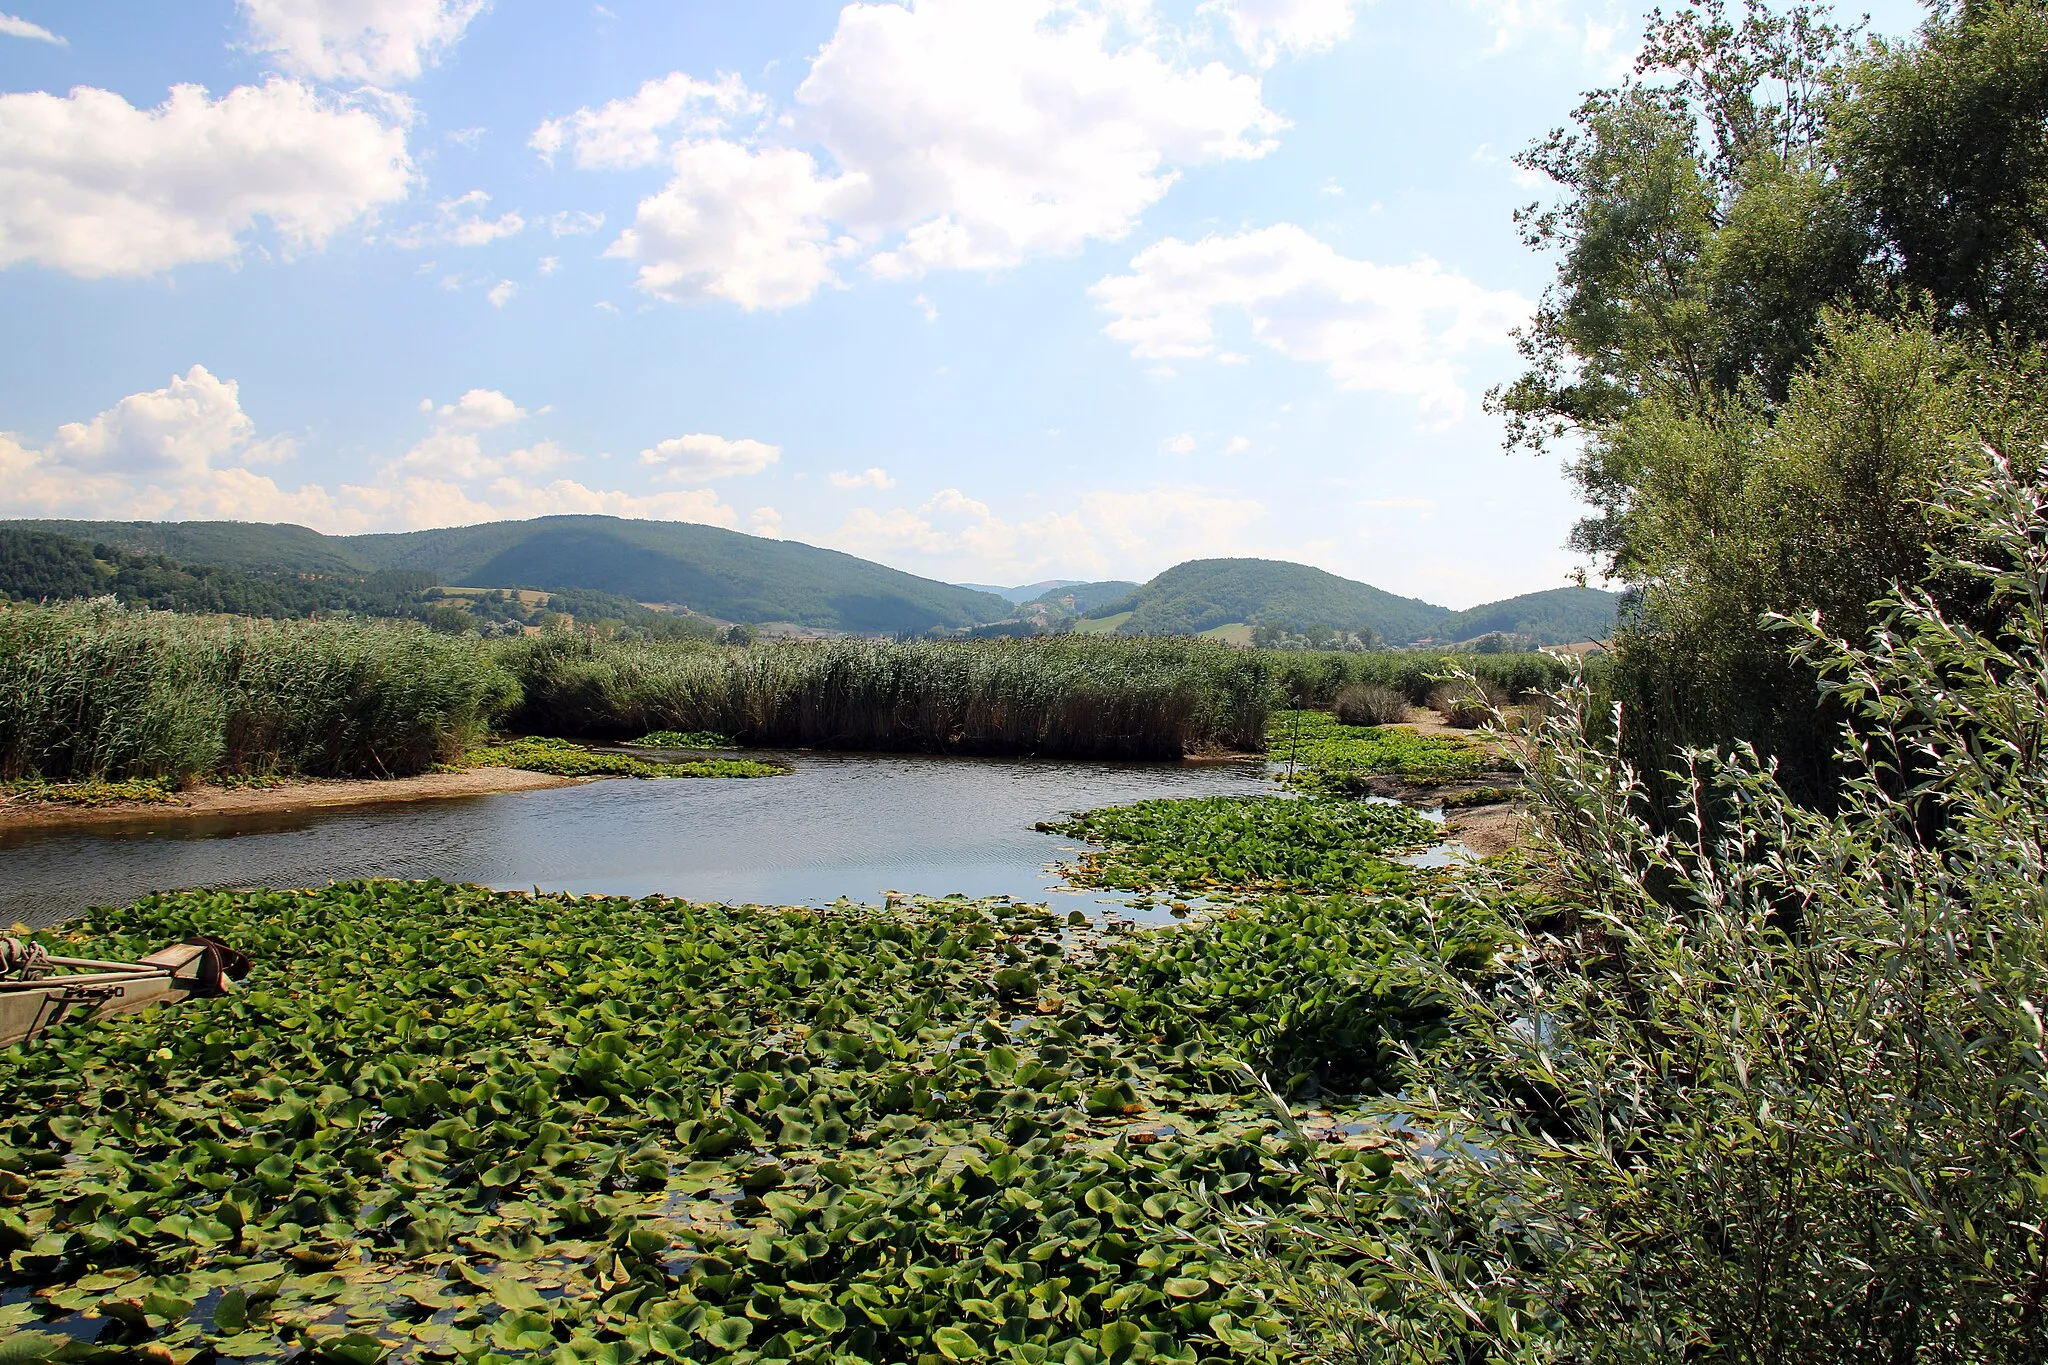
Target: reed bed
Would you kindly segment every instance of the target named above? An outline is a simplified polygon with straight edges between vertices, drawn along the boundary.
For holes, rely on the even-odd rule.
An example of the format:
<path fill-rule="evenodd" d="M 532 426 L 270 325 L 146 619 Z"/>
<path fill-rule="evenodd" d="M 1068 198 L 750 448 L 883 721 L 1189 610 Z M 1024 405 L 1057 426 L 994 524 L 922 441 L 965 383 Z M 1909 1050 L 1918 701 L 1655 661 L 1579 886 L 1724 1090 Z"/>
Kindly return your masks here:
<path fill-rule="evenodd" d="M 508 724 L 531 733 L 625 738 L 662 730 L 720 732 L 752 746 L 1170 760 L 1204 750 L 1258 751 L 1274 695 L 1272 662 L 1265 656 L 1200 640 L 1027 640 L 892 643 L 850 640 L 728 648 L 555 635 L 505 643 L 497 657 L 523 685 L 524 703 Z"/>
<path fill-rule="evenodd" d="M 1573 678 L 1580 665 L 1569 659 L 1535 652 L 1505 654 L 1285 651 L 1272 654 L 1274 672 L 1285 700 L 1323 709 L 1332 706 L 1339 694 L 1353 687 L 1386 687 L 1401 692 L 1412 705 L 1427 706 L 1442 681 L 1456 673 L 1469 674 L 1516 700 L 1561 688 Z M 1604 660 L 1589 661 L 1585 668 L 1596 680 L 1604 671 Z"/>
<path fill-rule="evenodd" d="M 517 697 L 517 683 L 495 663 L 482 641 L 435 635 L 420 626 L 382 622 L 277 622 L 130 611 L 105 601 L 0 609 L 0 780 L 155 779 L 180 784 L 200 777 L 263 774 L 374 776 L 411 774 L 461 755 Z"/>

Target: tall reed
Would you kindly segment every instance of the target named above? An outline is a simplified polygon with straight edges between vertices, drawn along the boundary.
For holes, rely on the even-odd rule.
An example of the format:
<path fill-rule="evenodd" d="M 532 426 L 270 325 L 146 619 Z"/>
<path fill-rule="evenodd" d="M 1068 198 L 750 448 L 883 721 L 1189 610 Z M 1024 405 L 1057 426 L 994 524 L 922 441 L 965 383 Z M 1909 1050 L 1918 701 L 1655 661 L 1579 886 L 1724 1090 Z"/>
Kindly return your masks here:
<path fill-rule="evenodd" d="M 401 775 L 456 756 L 517 698 L 516 684 L 493 660 L 481 641 L 439 636 L 415 625 L 380 622 L 269 622 L 130 611 L 106 601 L 0 609 L 0 779 L 165 778 L 180 781 L 213 774 Z"/>
<path fill-rule="evenodd" d="M 1273 695 L 1271 662 L 1265 656 L 1197 640 L 1027 640 L 890 643 L 852 640 L 726 648 L 647 642 L 624 644 L 574 635 L 551 635 L 501 645 L 499 659 L 522 680 L 525 703 L 509 723 L 539 733 L 623 737 L 664 729 L 721 731 L 753 745 L 879 750 L 1161 759 L 1206 749 L 1257 750 Z"/>
<path fill-rule="evenodd" d="M 1426 705 L 1442 680 L 1455 673 L 1469 674 L 1500 689 L 1511 700 L 1559 689 L 1579 672 L 1571 660 L 1535 652 L 1511 654 L 1453 654 L 1447 653 L 1286 651 L 1273 653 L 1273 665 L 1282 693 L 1291 701 L 1314 707 L 1330 706 L 1339 693 L 1352 686 L 1377 686 L 1399 690 L 1412 705 Z M 1592 662 L 1585 671 L 1596 680 L 1604 676 L 1604 664 Z"/>

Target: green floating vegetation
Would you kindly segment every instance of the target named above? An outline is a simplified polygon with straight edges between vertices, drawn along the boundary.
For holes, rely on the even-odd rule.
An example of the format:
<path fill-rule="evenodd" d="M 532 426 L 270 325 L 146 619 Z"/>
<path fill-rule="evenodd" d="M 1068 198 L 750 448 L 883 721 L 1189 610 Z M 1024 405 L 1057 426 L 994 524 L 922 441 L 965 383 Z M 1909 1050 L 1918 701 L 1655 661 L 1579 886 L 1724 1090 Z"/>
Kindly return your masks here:
<path fill-rule="evenodd" d="M 1461 809 L 1508 803 L 1524 799 L 1528 794 L 1521 788 L 1498 786 L 1483 786 L 1476 788 L 1447 793 L 1443 798 L 1442 805 L 1446 810 Z"/>
<path fill-rule="evenodd" d="M 628 743 L 629 747 L 670 750 L 685 749 L 730 749 L 738 747 L 735 738 L 715 731 L 697 731 L 685 732 L 670 730 L 654 731 Z"/>
<path fill-rule="evenodd" d="M 1420 784 L 1465 780 L 1479 776 L 1489 765 L 1489 754 L 1478 745 L 1463 739 L 1425 735 L 1405 726 L 1358 727 L 1345 725 L 1326 712 L 1306 710 L 1274 713 L 1267 728 L 1267 758 L 1279 764 L 1293 763 L 1293 782 L 1306 790 L 1345 795 L 1363 794 L 1372 776 L 1392 775 Z"/>
<path fill-rule="evenodd" d="M 1216 891 L 1342 891 L 1407 887 L 1408 871 L 1386 861 L 1386 855 L 1423 848 L 1441 839 L 1441 826 L 1404 806 L 1310 797 L 1262 796 L 1147 801 L 1083 813 L 1068 821 L 1039 825 L 1039 829 L 1108 845 L 1103 851 L 1087 853 L 1069 877 L 1080 885 L 1139 891 L 1172 890 L 1198 894 Z"/>
<path fill-rule="evenodd" d="M 565 739 L 533 737 L 480 746 L 466 754 L 466 767 L 505 767 L 563 776 L 627 776 L 639 778 L 747 778 L 785 775 L 791 771 L 787 766 L 750 759 L 704 759 L 678 763 L 655 762 L 632 755 L 594 751 Z"/>
<path fill-rule="evenodd" d="M 0 786 L 0 794 L 17 802 L 92 808 L 131 802 L 164 804 L 176 801 L 176 789 L 164 779 L 142 779 L 119 781 L 97 779 L 79 782 L 51 783 L 35 779 L 25 779 Z"/>
<path fill-rule="evenodd" d="M 310 891 L 160 895 L 40 938 L 73 954 L 127 958 L 193 932 L 235 943 L 258 964 L 241 992 L 132 1016 L 66 1024 L 0 1065 L 0 1328 L 17 1330 L 5 1359 L 403 1361 L 961 1361 L 1280 1360 L 1285 1332 L 1270 1294 L 1234 1264 L 1213 1229 L 1219 1213 L 1285 1210 L 1308 1185 L 1293 1145 L 1242 1078 L 1242 1064 L 1307 1084 L 1385 1085 L 1394 1051 L 1437 1038 L 1442 1011 L 1395 961 L 1430 908 L 1405 900 L 1281 900 L 1161 934 L 1103 938 L 1042 907 L 950 899 L 897 907 L 767 908 L 508 894 L 429 883 L 370 882 Z M 1399 1179 L 1406 1151 L 1384 1134 L 1322 1148 L 1321 1161 L 1367 1192 Z M 1488 926 L 1475 918 L 1452 957 L 1474 969 L 1492 952 Z"/>

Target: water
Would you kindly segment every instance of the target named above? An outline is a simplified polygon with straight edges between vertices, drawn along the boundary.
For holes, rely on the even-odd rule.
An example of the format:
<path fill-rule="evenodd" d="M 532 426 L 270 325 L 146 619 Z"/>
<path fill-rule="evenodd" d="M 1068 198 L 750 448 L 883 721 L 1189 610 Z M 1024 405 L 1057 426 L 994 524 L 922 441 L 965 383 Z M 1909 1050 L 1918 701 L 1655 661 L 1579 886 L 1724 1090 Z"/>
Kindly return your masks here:
<path fill-rule="evenodd" d="M 126 903 L 155 890 L 234 887 L 315 887 L 359 877 L 432 878 L 499 888 L 779 904 L 821 904 L 842 897 L 879 904 L 887 893 L 997 895 L 1041 901 L 1066 889 L 1048 865 L 1074 856 L 1080 845 L 1032 829 L 1067 812 L 1152 798 L 1252 794 L 1277 790 L 1259 764 L 1126 764 L 804 753 L 780 756 L 796 766 L 790 777 L 746 780 L 610 780 L 575 787 L 349 810 L 136 823 L 72 832 L 0 832 L 0 923 L 53 924 L 89 906 Z M 1071 901 L 1085 909 L 1104 892 Z"/>

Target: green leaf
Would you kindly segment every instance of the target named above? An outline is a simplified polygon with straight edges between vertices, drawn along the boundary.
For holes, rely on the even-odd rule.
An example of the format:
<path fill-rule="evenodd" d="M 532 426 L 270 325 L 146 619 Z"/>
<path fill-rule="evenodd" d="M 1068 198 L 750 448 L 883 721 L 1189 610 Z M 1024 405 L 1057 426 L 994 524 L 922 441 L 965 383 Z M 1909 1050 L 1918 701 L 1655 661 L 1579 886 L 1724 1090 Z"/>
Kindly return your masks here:
<path fill-rule="evenodd" d="M 1181 1278 L 1172 1278 L 1165 1281 L 1164 1290 L 1168 1296 L 1180 1299 L 1194 1299 L 1202 1297 L 1210 1288 L 1207 1279 Z"/>
<path fill-rule="evenodd" d="M 931 1342 L 943 1356 L 950 1360 L 962 1361 L 977 1359 L 984 1354 L 983 1348 L 973 1335 L 960 1327 L 948 1326 L 937 1329 L 932 1333 Z"/>
<path fill-rule="evenodd" d="M 724 1350 L 736 1350 L 745 1345 L 751 1334 L 752 1325 L 747 1319 L 738 1317 L 726 1317 L 713 1322 L 707 1322 L 699 1327 L 699 1335 L 712 1345 Z"/>

